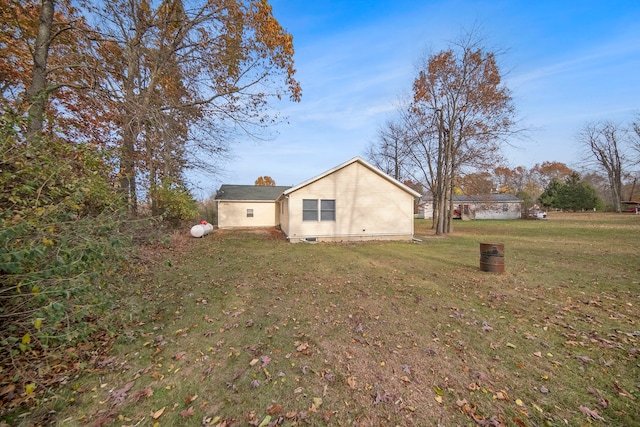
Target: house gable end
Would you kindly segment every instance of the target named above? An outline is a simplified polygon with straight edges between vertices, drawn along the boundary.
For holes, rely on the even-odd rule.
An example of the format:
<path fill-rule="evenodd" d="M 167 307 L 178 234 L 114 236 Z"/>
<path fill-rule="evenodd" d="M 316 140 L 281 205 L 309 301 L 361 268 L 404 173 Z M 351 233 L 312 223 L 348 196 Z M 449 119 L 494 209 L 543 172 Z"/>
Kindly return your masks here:
<path fill-rule="evenodd" d="M 381 177 L 410 194 L 415 198 L 419 198 L 420 194 L 399 181 L 396 180 L 378 169 L 369 163 L 359 157 L 354 157 L 354 158 L 323 173 L 304 182 L 289 188 L 283 192 L 280 198 L 318 181 L 355 163 L 359 163 L 360 164 Z"/>

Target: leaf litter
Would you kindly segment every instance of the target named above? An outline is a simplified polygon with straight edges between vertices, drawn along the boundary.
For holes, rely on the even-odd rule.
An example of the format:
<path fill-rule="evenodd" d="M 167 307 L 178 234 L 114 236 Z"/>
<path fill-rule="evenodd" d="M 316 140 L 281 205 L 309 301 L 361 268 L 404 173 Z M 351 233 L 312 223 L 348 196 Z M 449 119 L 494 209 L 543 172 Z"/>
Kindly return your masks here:
<path fill-rule="evenodd" d="M 143 366 L 135 366 L 135 358 L 125 356 L 134 369 L 122 371 L 112 360 L 113 372 L 125 385 L 115 389 L 111 402 L 127 397 L 145 398 L 148 410 L 142 417 L 164 410 L 158 417 L 193 418 L 197 415 L 220 424 L 246 423 L 258 426 L 270 416 L 269 423 L 286 420 L 332 419 L 362 406 L 365 398 L 376 412 L 356 412 L 358 421 L 374 423 L 380 413 L 398 423 L 424 419 L 429 414 L 443 414 L 456 420 L 452 407 L 478 425 L 505 425 L 560 420 L 562 416 L 554 416 L 543 390 L 553 389 L 553 398 L 558 399 L 557 380 L 577 368 L 590 369 L 603 357 L 602 368 L 624 370 L 636 355 L 631 350 L 639 337 L 618 327 L 615 336 L 591 333 L 598 327 L 598 317 L 584 311 L 585 307 L 622 314 L 611 320 L 629 322 L 631 313 L 623 306 L 611 307 L 611 300 L 590 298 L 600 304 L 565 304 L 545 319 L 537 313 L 522 311 L 516 297 L 491 298 L 486 306 L 469 304 L 489 283 L 469 275 L 453 285 L 457 309 L 450 311 L 450 302 L 432 304 L 433 322 L 408 327 L 401 320 L 416 317 L 416 310 L 427 298 L 415 296 L 419 288 L 394 288 L 395 295 L 366 288 L 368 277 L 361 281 L 358 299 L 341 299 L 352 292 L 338 276 L 349 277 L 351 289 L 359 277 L 338 270 L 335 283 L 308 285 L 298 276 L 299 284 L 291 286 L 281 281 L 280 299 L 269 305 L 260 304 L 269 298 L 251 296 L 248 290 L 265 292 L 269 284 L 264 273 L 258 273 L 235 290 L 220 283 L 211 288 L 221 293 L 206 295 L 207 304 L 193 304 L 209 314 L 196 314 L 178 294 L 168 299 L 180 300 L 179 308 L 158 319 L 166 324 L 171 340 L 163 337 L 151 345 Z M 598 410 L 586 400 L 573 408 L 594 421 L 602 421 L 610 408 L 611 393 L 631 402 L 635 397 L 629 381 L 610 381 L 596 400 Z M 182 390 L 190 387 L 182 369 L 195 369 L 199 393 L 219 397 L 196 403 L 163 401 L 153 389 Z M 225 411 L 224 400 L 251 393 L 262 400 L 263 390 L 277 402 L 263 402 L 240 416 Z M 238 329 L 253 335 L 239 339 L 236 323 L 225 319 L 239 319 L 251 311 L 252 326 Z M 512 388 L 514 373 L 525 378 L 529 371 L 535 395 L 523 387 Z M 441 402 L 422 399 L 422 392 L 435 382 Z M 317 298 L 332 296 L 331 303 L 299 306 L 307 295 Z M 126 381 L 134 372 L 141 389 L 135 392 Z M 389 282 L 401 281 L 400 269 L 396 268 Z M 228 307 L 216 313 L 217 298 Z M 287 303 L 287 293 L 295 294 L 299 301 Z M 532 292 L 520 283 L 518 294 Z M 495 295 L 506 295 L 499 290 L 502 280 L 495 286 Z M 272 405 L 282 405 L 282 410 L 275 414 Z M 130 419 L 133 408 L 123 407 Z M 169 349 L 164 358 L 157 349 Z M 564 417 L 569 417 L 572 409 L 567 406 Z M 312 399 L 322 396 L 321 406 Z M 625 350 L 623 354 L 600 352 Z M 355 314 L 355 324 L 346 316 Z M 336 340 L 344 332 L 346 339 Z M 573 354 L 571 349 L 584 349 Z"/>

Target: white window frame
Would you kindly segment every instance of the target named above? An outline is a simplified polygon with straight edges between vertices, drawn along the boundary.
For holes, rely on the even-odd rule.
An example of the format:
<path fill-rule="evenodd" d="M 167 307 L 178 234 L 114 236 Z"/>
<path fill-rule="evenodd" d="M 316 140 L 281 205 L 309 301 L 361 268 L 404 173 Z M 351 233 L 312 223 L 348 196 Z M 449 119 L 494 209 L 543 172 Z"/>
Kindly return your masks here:
<path fill-rule="evenodd" d="M 321 199 L 319 203 L 320 209 L 320 221 L 336 221 L 336 203 L 335 199 Z M 332 207 L 325 207 L 325 202 L 332 202 Z"/>
<path fill-rule="evenodd" d="M 319 222 L 330 221 L 336 221 L 336 199 L 303 199 L 302 208 L 302 219 L 304 222 L 313 221 Z"/>
<path fill-rule="evenodd" d="M 318 199 L 303 199 L 302 204 L 302 221 L 319 221 L 318 210 Z"/>

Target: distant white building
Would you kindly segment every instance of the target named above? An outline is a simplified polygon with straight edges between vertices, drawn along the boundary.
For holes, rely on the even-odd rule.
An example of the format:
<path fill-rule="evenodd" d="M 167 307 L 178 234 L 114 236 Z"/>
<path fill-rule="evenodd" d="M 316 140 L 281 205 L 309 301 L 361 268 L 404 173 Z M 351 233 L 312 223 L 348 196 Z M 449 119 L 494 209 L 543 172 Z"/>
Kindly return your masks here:
<path fill-rule="evenodd" d="M 513 195 L 507 194 L 488 194 L 486 195 L 455 195 L 453 200 L 454 210 L 453 217 L 463 219 L 517 219 L 521 218 L 522 200 Z M 433 219 L 433 198 L 427 196 L 420 199 L 418 218 Z"/>

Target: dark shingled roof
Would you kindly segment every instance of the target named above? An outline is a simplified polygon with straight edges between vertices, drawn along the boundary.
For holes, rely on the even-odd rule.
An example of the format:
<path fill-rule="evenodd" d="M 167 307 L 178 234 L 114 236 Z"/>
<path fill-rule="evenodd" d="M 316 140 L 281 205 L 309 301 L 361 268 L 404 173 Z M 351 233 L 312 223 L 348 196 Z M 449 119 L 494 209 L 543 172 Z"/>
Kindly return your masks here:
<path fill-rule="evenodd" d="M 291 186 L 267 186 L 245 185 L 228 185 L 226 184 L 221 186 L 216 195 L 215 200 L 222 200 L 255 201 L 274 201 L 287 189 Z"/>
<path fill-rule="evenodd" d="M 487 194 L 483 195 L 454 195 L 454 202 L 497 202 L 501 203 L 508 202 L 522 202 L 524 201 L 515 196 L 510 194 Z"/>
<path fill-rule="evenodd" d="M 493 202 L 502 203 L 513 202 L 520 203 L 524 201 L 515 196 L 510 194 L 486 194 L 484 195 L 453 195 L 454 202 L 458 202 L 481 203 Z M 423 201 L 432 201 L 433 197 L 429 195 L 422 198 Z"/>

